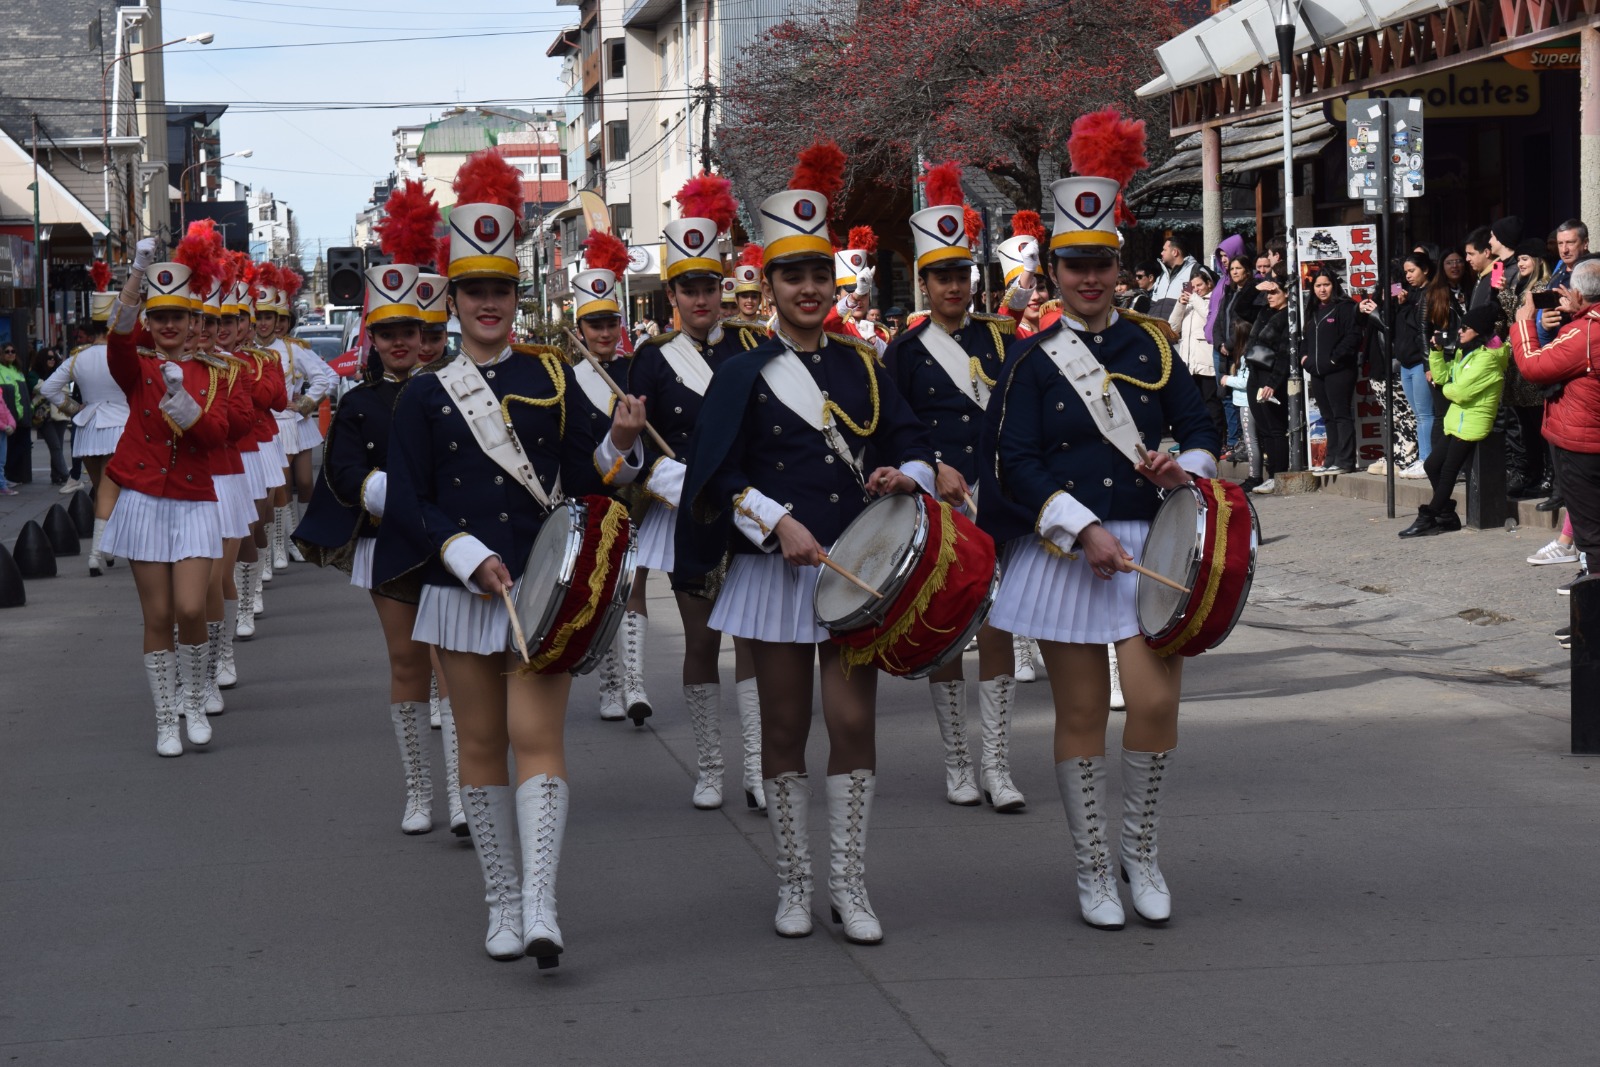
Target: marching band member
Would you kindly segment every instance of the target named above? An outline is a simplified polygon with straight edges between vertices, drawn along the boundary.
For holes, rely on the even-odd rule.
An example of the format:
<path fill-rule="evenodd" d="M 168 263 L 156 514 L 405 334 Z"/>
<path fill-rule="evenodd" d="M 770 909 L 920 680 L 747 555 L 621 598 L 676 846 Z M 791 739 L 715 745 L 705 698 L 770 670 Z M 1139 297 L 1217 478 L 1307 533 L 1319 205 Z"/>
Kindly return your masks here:
<path fill-rule="evenodd" d="M 877 246 L 876 236 L 869 227 L 853 227 L 849 232 L 849 247 L 833 252 L 835 271 L 835 304 L 824 324 L 824 329 L 863 339 L 882 357 L 889 336 L 886 330 L 867 318 L 875 271 L 868 263 L 868 257 Z"/>
<path fill-rule="evenodd" d="M 274 412 L 277 429 L 274 452 L 282 454 L 283 466 L 269 495 L 267 520 L 262 525 L 269 557 L 262 562 L 261 581 L 269 584 L 273 579 L 273 572 L 288 567 L 283 518 L 289 506 L 293 460 L 299 450 L 296 403 L 303 381 L 288 346 L 280 340 L 280 317 L 278 312 L 286 300 L 285 271 L 273 263 L 264 263 L 258 270 L 258 294 L 255 304 L 256 343 L 279 362 L 289 402 L 288 408 Z"/>
<path fill-rule="evenodd" d="M 240 593 L 233 632 L 236 639 L 250 640 L 256 631 L 255 620 L 264 607 L 262 590 L 272 571 L 270 540 L 273 494 L 285 484 L 285 464 L 277 415 L 288 408 L 288 395 L 279 353 L 261 345 L 262 326 L 258 323 L 257 302 L 268 299 L 260 282 L 258 268 L 246 258 L 240 262 L 240 277 L 236 297 L 240 319 L 237 353 L 245 361 L 250 380 L 254 413 L 252 440 L 256 447 L 243 452 L 256 514 L 251 537 L 241 542 L 240 562 L 236 564 L 234 582 Z"/>
<path fill-rule="evenodd" d="M 50 403 L 66 411 L 72 404 L 81 404 L 73 414 L 73 456 L 83 462 L 91 484 L 95 508 L 93 535 L 87 563 L 90 576 L 97 577 L 115 561 L 100 551 L 105 528 L 119 491 L 116 483 L 104 477 L 105 466 L 115 450 L 128 417 L 128 401 L 109 373 L 106 347 L 107 321 L 118 294 L 106 291 L 111 281 L 111 268 L 102 260 L 96 260 L 90 268 L 96 291 L 90 295 L 89 343 L 74 350 L 67 360 L 40 386 L 40 394 Z M 67 394 L 74 383 L 78 386 L 79 400 L 71 400 Z"/>
<path fill-rule="evenodd" d="M 718 235 L 732 224 L 737 208 L 727 179 L 701 173 L 676 194 L 686 216 L 665 224 L 665 286 L 682 329 L 646 339 L 635 352 L 629 391 L 642 398 L 653 415 L 653 426 L 678 458 L 671 458 L 655 447 L 647 447 L 648 473 L 639 484 L 651 503 L 639 529 L 639 578 L 633 589 L 643 590 L 643 572 L 654 569 L 669 574 L 683 625 L 685 650 L 681 681 L 696 744 L 698 773 L 691 800 L 697 809 L 719 809 L 723 800 L 719 658 L 722 635 L 707 624 L 713 607 L 702 582 L 687 580 L 675 573 L 674 540 L 689 438 L 702 414 L 706 389 L 719 365 L 758 344 L 750 328 L 717 321 L 716 298 L 722 287 L 722 264 L 716 253 Z M 744 786 L 748 808 L 763 809 L 760 703 L 747 641 L 736 638 L 736 688 L 744 752 Z"/>
<path fill-rule="evenodd" d="M 462 798 L 483 877 L 490 916 L 485 946 L 491 958 L 507 960 L 530 954 L 544 967 L 557 965 L 564 946 L 557 920 L 555 885 L 569 802 L 562 733 L 572 676 L 523 670 L 507 650 L 509 615 L 501 595 L 511 593 L 557 492 L 578 495 L 633 481 L 643 465 L 637 439 L 644 423 L 644 404 L 630 398 L 619 402 L 612 426 L 597 442 L 576 409 L 573 372 L 555 351 L 507 344 L 517 305 L 518 266 L 514 251 L 522 198 L 520 174 L 491 149 L 470 158 L 458 173 L 450 226 L 450 296 L 462 329 L 463 356 L 410 381 L 395 409 L 387 475 L 384 534 L 377 544 L 373 578 L 380 592 L 402 577 L 422 582 L 413 639 L 437 647 L 456 717 L 461 757 Z M 522 873 L 510 851 L 514 825 L 521 838 Z M 516 785 L 508 783 L 507 749 L 515 753 Z M 491 405 L 480 419 L 466 417 L 481 402 Z"/>
<path fill-rule="evenodd" d="M 805 749 L 812 718 L 813 668 L 820 660 L 823 714 L 831 741 L 826 786 L 832 853 L 828 888 L 834 916 L 852 943 L 878 944 L 883 934 L 864 885 L 866 841 L 875 786 L 874 714 L 877 671 L 863 668 L 846 675 L 840 651 L 814 619 L 813 590 L 823 551 L 865 507 L 871 495 L 934 488 L 931 440 L 864 342 L 823 331 L 834 279 L 826 211 L 842 185 L 843 153 L 828 142 L 803 152 L 790 189 L 763 201 L 765 278 L 778 316 L 774 337 L 717 368 L 703 406 L 719 418 L 700 421 L 691 444 L 681 501 L 685 518 L 676 530 L 675 563 L 679 579 L 699 580 L 731 557 L 709 621 L 711 629 L 751 641 L 761 706 L 764 789 L 777 858 L 780 894 L 774 929 L 782 937 L 804 937 L 812 931 Z M 863 452 L 886 465 L 869 469 Z"/>
<path fill-rule="evenodd" d="M 885 360 L 898 389 L 928 429 L 935 445 L 937 495 L 954 507 L 965 507 L 977 487 L 981 429 L 991 390 L 999 374 L 1015 324 L 1009 317 L 971 313 L 973 261 L 964 225 L 965 205 L 958 164 L 948 163 L 930 169 L 925 182 L 929 207 L 910 216 L 919 282 L 930 313 L 889 344 Z M 978 633 L 981 758 L 976 780 L 967 740 L 966 684 L 960 656 L 929 677 L 929 688 L 945 748 L 946 796 L 949 803 L 971 806 L 986 800 L 999 812 L 1021 811 L 1027 801 L 1013 782 L 1009 762 L 1009 716 L 1015 685 L 1011 636 L 986 624 Z"/>
<path fill-rule="evenodd" d="M 738 314 L 738 302 L 734 278 L 725 276 L 720 283 L 721 298 L 720 303 L 720 318 L 724 320 L 736 318 Z"/>
<path fill-rule="evenodd" d="M 448 284 L 446 276 L 418 269 L 417 302 L 422 315 L 421 338 L 418 357 L 418 365 L 425 367 L 444 359 L 449 342 L 448 325 L 450 314 L 446 305 Z M 430 647 L 431 674 L 430 685 L 430 726 L 442 730 L 450 787 L 451 830 L 458 836 L 467 836 L 465 817 L 460 808 L 458 745 L 448 688 L 438 664 L 437 649 Z M 443 269 L 448 270 L 448 241 L 442 241 Z"/>
<path fill-rule="evenodd" d="M 1078 119 L 1069 148 L 1077 176 L 1052 182 L 1056 226 L 1049 243 L 1052 275 L 1062 299 L 1062 320 L 1011 349 L 985 423 L 980 521 L 1002 547 L 1003 576 L 991 618 L 993 626 L 1039 639 L 1056 709 L 1056 774 L 1074 846 L 1080 908 L 1086 924 L 1119 930 L 1125 921 L 1108 844 L 1105 737 L 1110 708 L 1106 644 L 1114 642 L 1127 703 L 1122 755 L 1124 808 L 1120 860 L 1138 915 L 1152 923 L 1170 917 L 1170 896 L 1156 860 L 1159 807 L 1177 739 L 1182 660 L 1157 656 L 1139 634 L 1131 561 L 1139 556 L 1162 490 L 1214 474 L 1219 441 L 1182 360 L 1175 359 L 1166 332 L 1153 322 L 1135 320 L 1113 308 L 1119 244 L 1113 218 L 1120 188 L 1143 161 L 1143 122 L 1124 122 L 1112 110 Z M 1182 448 L 1176 459 L 1159 446 L 1169 428 Z"/>
<path fill-rule="evenodd" d="M 337 377 L 305 339 L 292 336 L 294 300 L 303 283 L 300 273 L 287 268 L 282 271 L 286 289 L 277 308 L 278 320 L 276 338 L 291 356 L 294 375 L 300 380 L 291 392 L 296 450 L 291 462 L 292 474 L 291 492 L 287 507 L 279 517 L 279 542 L 288 558 L 298 562 L 305 562 L 289 536 L 312 496 L 313 488 L 313 456 L 323 440 L 319 420 L 322 400 L 333 392 Z"/>
<path fill-rule="evenodd" d="M 751 242 L 745 245 L 730 277 L 737 308 L 735 316 L 725 321 L 725 329 L 731 326 L 738 328 L 741 342 L 750 341 L 750 348 L 767 338 L 767 317 L 764 313 L 761 274 L 763 251 L 759 244 Z"/>
<path fill-rule="evenodd" d="M 213 735 L 204 712 L 206 644 L 205 610 L 210 561 L 221 554 L 221 533 L 206 452 L 223 444 L 228 431 L 226 408 L 217 404 L 217 370 L 187 356 L 191 280 L 202 289 L 210 283 L 207 273 L 193 279 L 190 267 L 175 262 L 155 263 L 155 239 L 139 240 L 130 273 L 113 312 L 107 350 L 108 369 L 129 402 L 130 418 L 106 472 L 121 488 L 102 542 L 102 551 L 129 559 L 144 619 L 144 663 L 157 714 L 157 753 L 169 757 L 183 754 L 177 722 L 181 712 L 190 744 L 206 745 Z M 147 276 L 151 294 L 142 302 L 154 349 L 140 349 L 132 337 Z"/>

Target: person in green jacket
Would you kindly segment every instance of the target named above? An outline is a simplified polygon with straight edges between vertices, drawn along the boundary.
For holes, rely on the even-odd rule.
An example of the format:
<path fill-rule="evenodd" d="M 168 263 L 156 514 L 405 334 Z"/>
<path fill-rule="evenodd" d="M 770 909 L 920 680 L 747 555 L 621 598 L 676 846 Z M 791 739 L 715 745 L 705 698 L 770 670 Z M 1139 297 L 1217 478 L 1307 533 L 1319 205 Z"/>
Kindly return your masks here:
<path fill-rule="evenodd" d="M 1445 446 L 1432 451 L 1424 466 L 1434 491 L 1430 503 L 1419 507 L 1416 520 L 1398 536 L 1415 537 L 1457 531 L 1462 527 L 1453 493 L 1459 474 L 1472 457 L 1478 442 L 1489 436 L 1497 412 L 1509 358 L 1507 345 L 1490 346 L 1497 319 L 1495 308 L 1485 306 L 1471 309 L 1462 317 L 1458 345 L 1452 359 L 1436 345 L 1429 353 L 1429 376 L 1450 403 L 1444 418 Z"/>

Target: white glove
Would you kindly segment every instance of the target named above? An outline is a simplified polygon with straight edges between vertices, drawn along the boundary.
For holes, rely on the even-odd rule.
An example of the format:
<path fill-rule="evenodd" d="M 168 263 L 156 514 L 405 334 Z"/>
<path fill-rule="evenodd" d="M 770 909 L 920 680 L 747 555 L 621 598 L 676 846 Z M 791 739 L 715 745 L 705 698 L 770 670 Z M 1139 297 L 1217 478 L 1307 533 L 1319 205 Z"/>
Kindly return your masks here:
<path fill-rule="evenodd" d="M 362 506 L 374 519 L 382 519 L 386 504 L 387 474 L 382 470 L 373 470 L 364 482 L 362 490 Z"/>
<path fill-rule="evenodd" d="M 970 270 L 971 284 L 975 293 L 981 281 L 981 270 L 975 261 Z"/>
<path fill-rule="evenodd" d="M 874 274 L 874 269 L 870 267 L 863 267 L 858 273 L 854 289 L 855 293 L 859 296 L 870 297 Z"/>
<path fill-rule="evenodd" d="M 1024 272 L 1028 274 L 1038 274 L 1040 265 L 1039 248 L 1037 241 L 1030 239 L 1020 248 L 1020 259 Z"/>
<path fill-rule="evenodd" d="M 152 237 L 148 237 L 137 241 L 132 267 L 134 271 L 145 272 L 156 260 L 157 241 Z"/>
<path fill-rule="evenodd" d="M 166 385 L 166 395 L 170 397 L 182 392 L 184 377 L 182 369 L 178 364 L 171 362 L 163 362 L 161 369 L 162 376 Z"/>
<path fill-rule="evenodd" d="M 307 396 L 301 396 L 295 403 L 296 409 L 301 416 L 311 416 L 320 406 L 320 401 Z"/>
<path fill-rule="evenodd" d="M 162 375 L 167 387 L 167 393 L 157 406 L 183 430 L 187 430 L 199 420 L 203 413 L 199 404 L 183 387 L 183 376 L 181 368 L 175 364 L 168 362 L 162 365 Z"/>

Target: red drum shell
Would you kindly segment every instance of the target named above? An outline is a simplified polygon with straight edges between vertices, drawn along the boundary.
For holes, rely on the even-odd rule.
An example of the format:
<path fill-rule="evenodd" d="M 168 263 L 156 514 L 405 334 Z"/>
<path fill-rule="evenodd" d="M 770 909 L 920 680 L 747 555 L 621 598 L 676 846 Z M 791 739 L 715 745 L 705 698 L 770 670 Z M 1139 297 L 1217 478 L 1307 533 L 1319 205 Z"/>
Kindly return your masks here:
<path fill-rule="evenodd" d="M 591 655 L 610 643 L 620 619 L 619 604 L 625 603 L 633 578 L 634 536 L 625 505 L 599 494 L 576 498 L 583 506 L 583 539 L 574 565 L 572 581 L 562 592 L 554 618 L 536 644 L 530 645 L 528 670 L 538 674 L 585 673 L 599 661 L 601 655 Z"/>
<path fill-rule="evenodd" d="M 1258 542 L 1256 515 L 1247 494 L 1238 484 L 1219 479 L 1196 479 L 1192 485 L 1205 509 L 1204 526 L 1195 563 L 1190 574 L 1166 575 L 1191 587 L 1172 623 L 1155 635 L 1145 632 L 1146 643 L 1161 655 L 1194 656 L 1220 645 L 1232 630 L 1241 613 L 1252 583 Z M 1151 580 L 1141 575 L 1137 580 L 1141 587 Z"/>

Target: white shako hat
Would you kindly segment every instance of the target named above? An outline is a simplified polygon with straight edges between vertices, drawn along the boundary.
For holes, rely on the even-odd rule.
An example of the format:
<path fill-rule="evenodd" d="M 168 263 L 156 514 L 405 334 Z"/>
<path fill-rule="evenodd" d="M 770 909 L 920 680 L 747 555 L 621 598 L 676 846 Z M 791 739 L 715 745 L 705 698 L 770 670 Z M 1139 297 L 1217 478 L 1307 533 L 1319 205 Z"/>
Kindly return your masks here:
<path fill-rule="evenodd" d="M 416 294 L 419 271 L 415 265 L 392 263 L 367 268 L 364 273 L 365 278 L 366 304 L 365 321 L 368 326 L 386 322 L 420 322 L 423 318 Z"/>
<path fill-rule="evenodd" d="M 721 302 L 725 304 L 736 302 L 737 292 L 735 279 L 731 277 L 726 277 L 722 280 L 721 287 Z"/>
<path fill-rule="evenodd" d="M 763 238 L 763 266 L 806 259 L 832 260 L 833 249 L 827 230 L 828 199 L 818 192 L 801 189 L 791 189 L 773 195 L 762 202 L 759 212 Z"/>
<path fill-rule="evenodd" d="M 520 277 L 515 251 L 516 215 L 510 208 L 491 203 L 458 203 L 450 211 L 450 248 L 449 279 L 455 281 L 470 278 L 505 278 L 515 282 Z"/>
<path fill-rule="evenodd" d="M 1111 178 L 1074 176 L 1057 179 L 1050 187 L 1055 212 L 1050 251 L 1055 255 L 1065 257 L 1100 257 L 1116 254 L 1121 243 L 1115 224 L 1115 207 L 1120 188 L 1119 182 Z"/>
<path fill-rule="evenodd" d="M 759 268 L 751 264 L 741 264 L 734 267 L 732 278 L 735 293 L 761 293 L 761 277 Z"/>
<path fill-rule="evenodd" d="M 998 245 L 997 249 L 1004 275 L 1004 284 L 1010 285 L 1023 270 L 1023 258 L 1031 249 L 1036 257 L 1038 253 L 1038 240 L 1030 235 L 1024 234 L 1009 238 Z"/>
<path fill-rule="evenodd" d="M 620 306 L 616 300 L 617 276 L 609 269 L 591 269 L 577 273 L 572 281 L 575 300 L 574 319 L 580 319 L 588 315 L 599 314 L 620 315 Z"/>
<path fill-rule="evenodd" d="M 220 317 L 224 314 L 223 306 L 225 296 L 222 278 L 217 278 L 212 283 L 210 289 L 203 302 L 202 309 L 205 314 L 213 316 Z"/>
<path fill-rule="evenodd" d="M 417 277 L 416 303 L 421 313 L 424 323 L 432 325 L 444 325 L 448 323 L 449 314 L 446 302 L 448 286 L 448 280 L 442 275 L 419 270 Z"/>
<path fill-rule="evenodd" d="M 934 267 L 971 265 L 972 258 L 965 230 L 965 205 L 957 204 L 930 207 L 912 214 L 910 218 L 918 271 Z"/>
<path fill-rule="evenodd" d="M 111 311 L 115 302 L 120 294 L 112 292 L 92 292 L 90 296 L 90 316 L 91 320 L 104 323 L 109 321 Z"/>
<path fill-rule="evenodd" d="M 718 227 L 712 219 L 691 217 L 670 221 L 664 226 L 663 237 L 665 248 L 664 281 L 697 274 L 723 277 L 723 266 L 717 250 Z"/>
<path fill-rule="evenodd" d="M 855 285 L 860 271 L 868 266 L 867 259 L 868 253 L 861 249 L 844 249 L 834 253 L 835 287 L 847 287 Z"/>
<path fill-rule="evenodd" d="M 146 311 L 168 308 L 173 308 L 188 311 L 193 310 L 193 303 L 188 290 L 188 285 L 191 275 L 190 267 L 171 261 L 152 264 L 145 272 L 146 292 L 144 307 Z"/>

